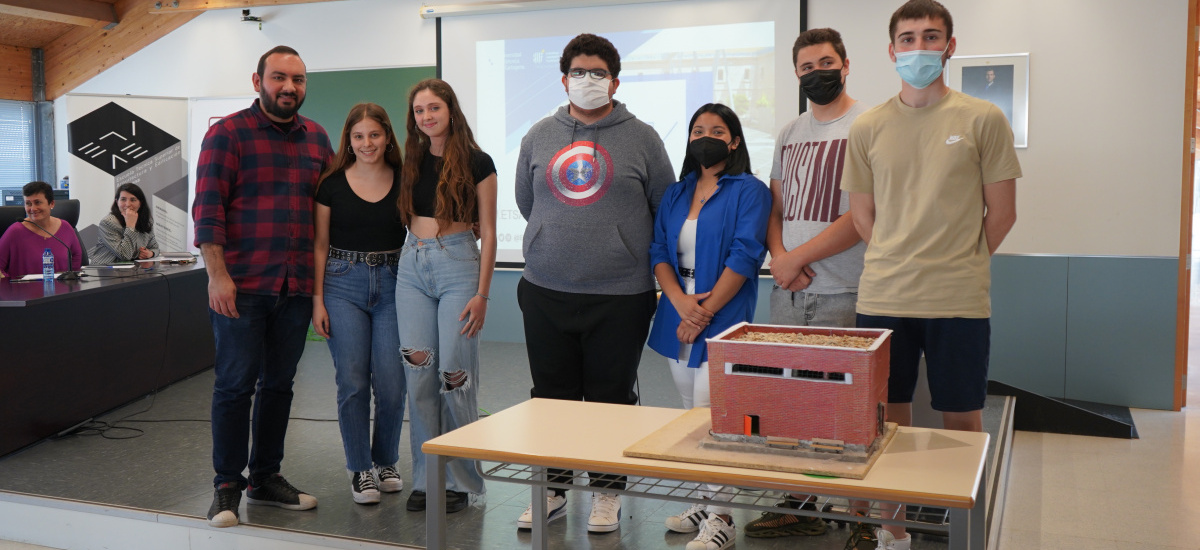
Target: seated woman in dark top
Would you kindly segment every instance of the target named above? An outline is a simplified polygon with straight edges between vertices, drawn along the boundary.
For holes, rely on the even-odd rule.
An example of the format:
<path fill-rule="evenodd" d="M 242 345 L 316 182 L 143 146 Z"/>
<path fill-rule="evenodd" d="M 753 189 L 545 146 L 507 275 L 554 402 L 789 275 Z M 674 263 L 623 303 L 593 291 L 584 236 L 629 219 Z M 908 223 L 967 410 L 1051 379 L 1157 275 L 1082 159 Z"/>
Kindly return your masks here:
<path fill-rule="evenodd" d="M 89 251 L 90 264 L 109 264 L 139 259 L 147 259 L 157 255 L 159 246 L 152 231 L 153 224 L 150 207 L 142 190 L 136 184 L 126 183 L 118 187 L 110 213 L 99 222 L 98 244 Z"/>
<path fill-rule="evenodd" d="M 20 223 L 11 225 L 0 239 L 0 277 L 19 278 L 29 274 L 40 273 L 42 269 L 42 257 L 45 249 L 50 249 L 54 256 L 54 268 L 56 272 L 79 270 L 82 250 L 73 227 L 69 222 L 52 216 L 51 211 L 54 205 L 53 190 L 49 184 L 42 182 L 31 182 L 23 187 L 25 211 L 27 218 Z"/>

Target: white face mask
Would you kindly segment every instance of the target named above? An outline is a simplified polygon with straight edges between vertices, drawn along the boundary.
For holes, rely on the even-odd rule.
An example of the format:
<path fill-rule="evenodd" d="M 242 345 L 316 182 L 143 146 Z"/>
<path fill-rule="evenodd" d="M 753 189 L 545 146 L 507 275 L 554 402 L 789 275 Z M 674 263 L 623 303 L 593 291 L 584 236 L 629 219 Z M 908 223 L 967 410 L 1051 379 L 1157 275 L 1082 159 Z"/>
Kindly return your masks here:
<path fill-rule="evenodd" d="M 609 90 L 611 79 L 594 80 L 589 75 L 582 78 L 568 78 L 568 95 L 570 102 L 580 109 L 591 110 L 602 107 L 610 102 Z"/>

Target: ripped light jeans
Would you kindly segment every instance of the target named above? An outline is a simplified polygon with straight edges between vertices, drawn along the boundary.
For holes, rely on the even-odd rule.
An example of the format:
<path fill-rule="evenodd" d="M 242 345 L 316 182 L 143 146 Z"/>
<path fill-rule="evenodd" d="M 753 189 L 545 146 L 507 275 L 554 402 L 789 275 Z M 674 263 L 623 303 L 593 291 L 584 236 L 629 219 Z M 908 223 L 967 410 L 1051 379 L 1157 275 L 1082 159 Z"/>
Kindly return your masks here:
<path fill-rule="evenodd" d="M 460 333 L 466 324 L 458 318 L 478 290 L 480 254 L 473 232 L 467 231 L 428 239 L 418 239 L 410 233 L 401 252 L 397 274 L 396 296 L 402 357 L 406 368 L 413 470 L 412 490 L 426 491 L 425 455 L 420 448 L 425 441 L 478 420 L 478 336 L 469 339 Z M 478 494 L 484 493 L 483 481 L 472 460 L 453 459 L 446 466 L 446 486 L 448 490 Z"/>

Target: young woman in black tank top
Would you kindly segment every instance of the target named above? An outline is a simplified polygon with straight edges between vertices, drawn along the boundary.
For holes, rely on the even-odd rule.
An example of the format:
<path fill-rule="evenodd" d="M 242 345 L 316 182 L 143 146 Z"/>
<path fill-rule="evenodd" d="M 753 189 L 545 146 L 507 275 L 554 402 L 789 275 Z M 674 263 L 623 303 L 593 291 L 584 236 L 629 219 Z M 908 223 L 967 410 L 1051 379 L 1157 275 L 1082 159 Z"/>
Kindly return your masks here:
<path fill-rule="evenodd" d="M 404 312 L 399 321 L 401 348 L 407 372 L 413 464 L 413 492 L 406 507 L 410 510 L 424 510 L 426 484 L 423 452 L 419 449 L 425 441 L 478 419 L 477 397 L 479 381 L 478 336 L 485 319 L 495 258 L 496 174 L 491 158 L 477 147 L 451 87 L 439 79 L 426 79 L 410 90 L 404 167 L 398 207 L 410 232 L 401 253 L 395 299 Z M 446 468 L 446 505 L 449 512 L 459 511 L 468 504 L 469 495 L 484 493 L 483 481 L 472 461 L 454 460 Z M 477 222 L 481 246 L 471 226 Z"/>

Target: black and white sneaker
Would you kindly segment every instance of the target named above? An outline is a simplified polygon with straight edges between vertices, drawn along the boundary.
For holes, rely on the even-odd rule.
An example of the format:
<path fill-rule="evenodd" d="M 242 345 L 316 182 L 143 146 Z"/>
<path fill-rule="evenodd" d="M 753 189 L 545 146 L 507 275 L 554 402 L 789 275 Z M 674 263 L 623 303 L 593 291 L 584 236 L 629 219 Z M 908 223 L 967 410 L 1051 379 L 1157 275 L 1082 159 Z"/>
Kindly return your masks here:
<path fill-rule="evenodd" d="M 302 492 L 287 482 L 281 474 L 276 473 L 258 480 L 251 480 L 246 492 L 248 504 L 275 506 L 290 510 L 307 510 L 317 507 L 317 498 Z"/>
<path fill-rule="evenodd" d="M 718 515 L 711 513 L 701 526 L 698 535 L 686 545 L 686 550 L 725 550 L 734 544 L 736 533 L 734 525 L 725 521 Z"/>
<path fill-rule="evenodd" d="M 236 526 L 239 522 L 239 509 L 242 492 L 237 483 L 228 482 L 220 485 L 215 489 L 214 498 L 207 515 L 209 525 L 220 528 Z"/>
<path fill-rule="evenodd" d="M 354 472 L 350 472 L 353 500 L 359 504 L 376 504 L 380 502 L 380 491 L 376 483 L 373 471 L 369 470 L 368 471 Z"/>
<path fill-rule="evenodd" d="M 379 490 L 386 493 L 399 492 L 403 490 L 404 484 L 402 477 L 394 466 L 375 466 L 374 471 L 378 480 L 379 486 Z"/>
<path fill-rule="evenodd" d="M 664 522 L 667 529 L 679 533 L 692 533 L 696 532 L 700 529 L 700 525 L 708 518 L 707 505 L 703 504 L 694 504 L 678 515 L 670 516 Z"/>

